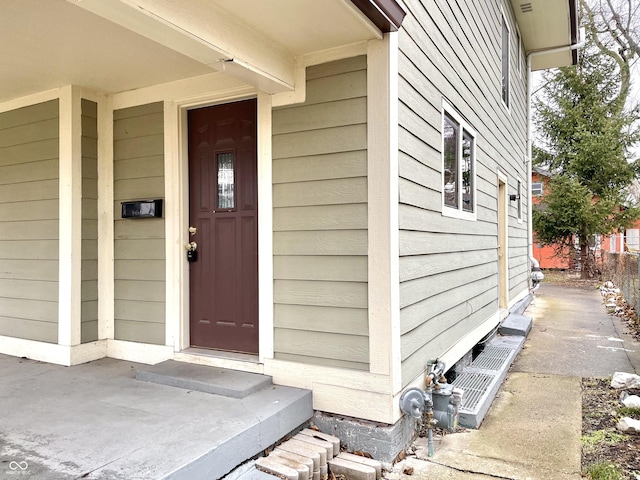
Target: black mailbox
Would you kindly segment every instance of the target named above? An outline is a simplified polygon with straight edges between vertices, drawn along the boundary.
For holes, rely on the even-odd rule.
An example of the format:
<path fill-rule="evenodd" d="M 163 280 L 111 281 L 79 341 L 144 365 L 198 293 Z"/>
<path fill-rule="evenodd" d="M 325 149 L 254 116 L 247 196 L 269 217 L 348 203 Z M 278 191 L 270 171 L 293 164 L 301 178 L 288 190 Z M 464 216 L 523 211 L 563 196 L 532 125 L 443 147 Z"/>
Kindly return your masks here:
<path fill-rule="evenodd" d="M 156 199 L 154 200 L 143 200 L 123 202 L 121 203 L 122 207 L 122 218 L 145 218 L 162 217 L 162 209 L 163 199 Z"/>

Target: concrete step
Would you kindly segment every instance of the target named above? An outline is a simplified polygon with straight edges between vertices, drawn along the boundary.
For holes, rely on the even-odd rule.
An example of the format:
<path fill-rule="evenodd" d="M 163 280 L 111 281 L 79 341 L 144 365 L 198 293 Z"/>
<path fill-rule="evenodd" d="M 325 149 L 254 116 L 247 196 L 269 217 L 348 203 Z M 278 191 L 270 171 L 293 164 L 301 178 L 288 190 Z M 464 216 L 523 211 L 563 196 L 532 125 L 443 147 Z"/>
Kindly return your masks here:
<path fill-rule="evenodd" d="M 524 344 L 526 337 L 518 335 L 499 336 L 491 340 L 469 366 L 452 383 L 455 387 L 464 390 L 464 395 L 459 410 L 459 418 L 458 423 L 462 426 L 470 428 L 478 428 L 481 424 L 499 390 L 500 386 L 504 380 L 511 365 Z"/>
<path fill-rule="evenodd" d="M 270 376 L 215 367 L 187 363 L 171 360 L 151 366 L 146 366 L 136 371 L 136 379 L 149 382 L 219 395 L 232 398 L 243 398 L 273 384 Z"/>
<path fill-rule="evenodd" d="M 246 413 L 243 419 L 238 419 L 238 428 L 224 438 L 218 433 L 212 431 L 211 436 L 218 436 L 216 444 L 198 458 L 194 459 L 164 478 L 164 480 L 190 480 L 200 478 L 222 478 L 239 465 L 256 456 L 308 422 L 313 414 L 312 398 L 311 391 L 275 385 L 271 385 L 242 399 L 234 400 L 241 403 L 243 409 Z M 263 478 L 256 473 L 251 473 L 248 478 Z M 227 415 L 222 410 L 219 415 Z"/>
<path fill-rule="evenodd" d="M 220 399 L 220 405 L 229 402 L 234 405 L 220 410 L 220 416 L 238 427 L 224 432 L 211 432 L 211 438 L 216 440 L 196 458 L 192 458 L 167 476 L 164 480 L 188 480 L 196 478 L 221 478 L 239 465 L 254 457 L 309 421 L 313 414 L 312 396 L 310 391 L 295 388 L 273 385 L 271 377 L 252 373 L 169 360 L 153 366 L 141 366 L 136 372 L 136 379 L 157 384 L 211 394 L 211 398 Z M 266 478 L 252 468 L 242 480 Z M 242 416 L 237 418 L 231 413 L 235 409 Z"/>

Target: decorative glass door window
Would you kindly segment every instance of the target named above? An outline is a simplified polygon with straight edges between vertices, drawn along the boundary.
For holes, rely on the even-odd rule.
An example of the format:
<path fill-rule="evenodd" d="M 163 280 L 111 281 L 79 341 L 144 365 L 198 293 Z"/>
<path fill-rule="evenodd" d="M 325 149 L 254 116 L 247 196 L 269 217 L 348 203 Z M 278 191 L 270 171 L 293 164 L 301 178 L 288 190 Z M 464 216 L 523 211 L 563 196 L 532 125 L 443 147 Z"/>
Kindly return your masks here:
<path fill-rule="evenodd" d="M 233 153 L 229 152 L 217 154 L 217 209 L 235 209 L 235 193 L 234 162 L 234 158 Z"/>

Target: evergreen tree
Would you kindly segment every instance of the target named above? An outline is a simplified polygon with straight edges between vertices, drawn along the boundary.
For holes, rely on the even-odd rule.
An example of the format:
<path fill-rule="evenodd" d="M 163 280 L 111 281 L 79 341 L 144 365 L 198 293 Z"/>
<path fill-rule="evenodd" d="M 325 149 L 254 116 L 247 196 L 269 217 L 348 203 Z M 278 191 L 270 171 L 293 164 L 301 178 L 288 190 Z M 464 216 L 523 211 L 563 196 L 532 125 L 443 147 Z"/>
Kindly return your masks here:
<path fill-rule="evenodd" d="M 592 44 L 581 51 L 578 65 L 554 70 L 544 75 L 542 93 L 534 103 L 535 121 L 540 140 L 534 149 L 534 162 L 549 170 L 552 175 L 542 204 L 534 208 L 533 225 L 538 243 L 558 245 L 558 253 L 571 251 L 579 257 L 583 278 L 593 274 L 593 259 L 590 253 L 594 235 L 606 235 L 621 227 L 626 227 L 640 216 L 640 208 L 626 203 L 627 189 L 639 173 L 638 160 L 630 161 L 630 152 L 640 137 L 637 122 L 639 117 L 637 108 L 625 108 L 629 88 L 616 60 Z M 573 252 L 576 238 L 579 242 L 578 252 Z"/>

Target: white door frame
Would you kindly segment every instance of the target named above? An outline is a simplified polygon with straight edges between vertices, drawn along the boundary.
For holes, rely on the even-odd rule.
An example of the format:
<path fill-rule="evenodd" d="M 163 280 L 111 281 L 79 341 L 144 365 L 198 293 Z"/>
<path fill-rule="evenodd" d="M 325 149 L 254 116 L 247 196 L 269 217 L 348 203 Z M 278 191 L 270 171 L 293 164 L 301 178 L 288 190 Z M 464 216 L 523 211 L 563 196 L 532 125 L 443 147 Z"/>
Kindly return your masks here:
<path fill-rule="evenodd" d="M 175 353 L 190 347 L 189 324 L 189 269 L 184 246 L 190 241 L 188 232 L 189 222 L 188 134 L 187 112 L 192 109 L 257 97 L 258 136 L 257 140 L 258 158 L 258 202 L 259 206 L 258 225 L 259 317 L 259 363 L 263 363 L 264 358 L 273 358 L 273 251 L 272 247 L 271 130 L 271 96 L 256 91 L 251 87 L 214 93 L 193 99 L 165 103 L 166 140 L 171 144 L 165 146 L 165 152 L 175 151 L 165 155 L 165 192 L 168 208 L 166 214 L 167 248 L 167 345 L 173 345 Z M 229 367 L 229 359 L 222 359 L 218 362 L 212 359 L 209 363 L 219 363 Z"/>

